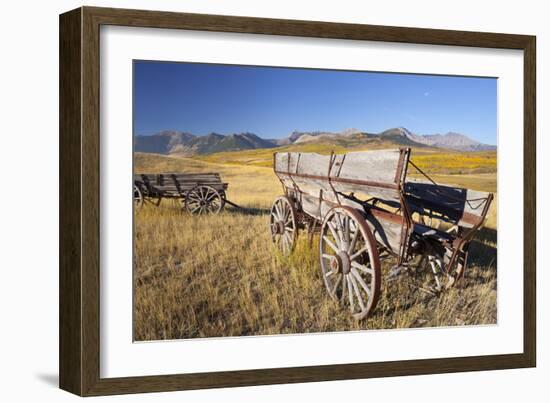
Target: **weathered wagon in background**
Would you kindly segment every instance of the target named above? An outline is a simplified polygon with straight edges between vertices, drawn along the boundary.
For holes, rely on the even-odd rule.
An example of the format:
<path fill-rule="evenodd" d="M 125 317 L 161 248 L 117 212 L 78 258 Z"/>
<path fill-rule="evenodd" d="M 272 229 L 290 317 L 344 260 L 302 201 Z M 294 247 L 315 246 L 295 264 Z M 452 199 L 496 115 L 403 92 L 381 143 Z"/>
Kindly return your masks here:
<path fill-rule="evenodd" d="M 446 185 L 437 184 L 415 166 L 427 180 L 407 180 L 411 149 L 403 149 L 357 152 L 330 156 L 311 153 L 274 153 L 274 170 L 283 187 L 284 193 L 273 202 L 270 218 L 270 228 L 272 239 L 284 254 L 292 253 L 300 229 L 306 229 L 310 235 L 320 230 L 319 243 L 320 264 L 323 280 L 330 296 L 349 308 L 356 320 L 366 318 L 376 305 L 381 290 L 381 258 L 394 258 L 395 264 L 392 274 L 414 267 L 426 267 L 432 272 L 434 279 L 433 289 L 439 291 L 452 286 L 463 275 L 467 260 L 469 245 L 475 233 L 482 225 L 493 198 L 493 194 Z"/>
<path fill-rule="evenodd" d="M 140 208 L 145 204 L 150 204 L 156 206 L 160 205 L 162 199 L 174 199 L 178 200 L 182 203 L 182 207 L 192 214 L 216 214 L 222 210 L 226 202 L 226 191 L 228 187 L 228 183 L 223 183 L 218 173 L 162 173 L 158 174 L 134 174 L 134 180 L 133 197 L 136 208 Z"/>

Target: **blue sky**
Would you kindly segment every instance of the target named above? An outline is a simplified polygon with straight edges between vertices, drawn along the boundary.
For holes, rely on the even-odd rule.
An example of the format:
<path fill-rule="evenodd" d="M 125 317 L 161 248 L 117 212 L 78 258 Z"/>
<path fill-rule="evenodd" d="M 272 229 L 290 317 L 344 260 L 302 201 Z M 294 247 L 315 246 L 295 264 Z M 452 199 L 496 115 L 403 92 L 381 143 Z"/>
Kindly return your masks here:
<path fill-rule="evenodd" d="M 462 133 L 487 144 L 496 144 L 497 120 L 497 79 L 484 78 L 301 69 L 142 61 L 134 61 L 134 129 L 136 135 L 149 135 L 164 130 L 179 130 L 201 135 L 215 132 L 223 134 L 252 132 L 264 138 L 279 138 L 288 136 L 291 131 L 339 131 L 350 128 L 376 133 L 392 127 L 404 126 L 416 134 L 445 133 L 451 131 Z"/>

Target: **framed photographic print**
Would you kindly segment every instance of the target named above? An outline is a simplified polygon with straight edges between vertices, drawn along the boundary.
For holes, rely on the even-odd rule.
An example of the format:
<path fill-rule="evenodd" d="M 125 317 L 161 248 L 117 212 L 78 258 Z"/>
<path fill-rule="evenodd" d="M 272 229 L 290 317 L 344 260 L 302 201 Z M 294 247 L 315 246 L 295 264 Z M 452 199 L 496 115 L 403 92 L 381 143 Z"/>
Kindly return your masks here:
<path fill-rule="evenodd" d="M 535 282 L 535 165 L 535 36 L 83 7 L 60 15 L 60 388 L 82 396 L 531 367 L 536 365 Z"/>

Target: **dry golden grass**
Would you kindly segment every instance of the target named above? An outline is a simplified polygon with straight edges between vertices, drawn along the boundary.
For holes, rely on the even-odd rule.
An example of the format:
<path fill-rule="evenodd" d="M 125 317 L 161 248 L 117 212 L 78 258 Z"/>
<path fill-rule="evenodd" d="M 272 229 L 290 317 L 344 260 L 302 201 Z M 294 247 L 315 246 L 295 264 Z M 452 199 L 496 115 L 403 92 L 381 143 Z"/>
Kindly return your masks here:
<path fill-rule="evenodd" d="M 339 331 L 350 330 L 468 325 L 496 323 L 496 207 L 491 211 L 487 229 L 482 230 L 472 248 L 469 268 L 461 285 L 438 296 L 420 291 L 419 287 L 432 279 L 427 273 L 405 275 L 390 283 L 384 280 L 389 264 L 383 266 L 382 296 L 372 316 L 367 321 L 357 322 L 329 298 L 320 275 L 316 242 L 310 247 L 305 236 L 301 237 L 293 254 L 285 259 L 272 247 L 268 233 L 268 210 L 275 196 L 281 193 L 280 184 L 270 169 L 256 166 L 213 164 L 195 160 L 142 154 L 135 154 L 136 171 L 145 172 L 177 171 L 182 172 L 218 171 L 229 184 L 228 199 L 255 210 L 245 212 L 226 207 L 220 215 L 197 217 L 182 213 L 177 203 L 163 202 L 160 208 L 146 206 L 135 215 L 135 340 L 145 340 Z M 477 180 L 478 188 L 484 188 L 484 181 Z M 462 177 L 453 183 L 468 180 Z"/>

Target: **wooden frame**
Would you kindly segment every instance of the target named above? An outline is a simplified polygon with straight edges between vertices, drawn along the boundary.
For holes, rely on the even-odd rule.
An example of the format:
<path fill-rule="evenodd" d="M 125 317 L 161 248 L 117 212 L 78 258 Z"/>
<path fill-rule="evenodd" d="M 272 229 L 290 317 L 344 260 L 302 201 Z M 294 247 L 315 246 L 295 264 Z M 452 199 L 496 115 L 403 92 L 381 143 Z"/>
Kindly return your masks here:
<path fill-rule="evenodd" d="M 536 150 L 535 133 L 536 93 L 535 79 L 536 41 L 534 36 L 440 30 L 241 17 L 83 7 L 60 15 L 60 346 L 60 388 L 82 396 L 270 384 L 319 381 L 530 367 L 536 365 L 536 296 L 535 292 L 536 256 Z M 334 365 L 118 378 L 100 378 L 99 257 L 99 178 L 99 33 L 101 25 L 114 25 L 328 38 L 444 45 L 452 45 L 524 50 L 524 334 L 524 350 L 522 354 L 513 354 Z"/>

